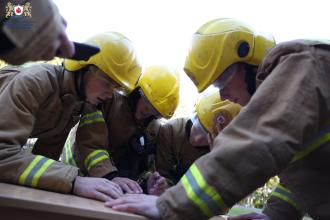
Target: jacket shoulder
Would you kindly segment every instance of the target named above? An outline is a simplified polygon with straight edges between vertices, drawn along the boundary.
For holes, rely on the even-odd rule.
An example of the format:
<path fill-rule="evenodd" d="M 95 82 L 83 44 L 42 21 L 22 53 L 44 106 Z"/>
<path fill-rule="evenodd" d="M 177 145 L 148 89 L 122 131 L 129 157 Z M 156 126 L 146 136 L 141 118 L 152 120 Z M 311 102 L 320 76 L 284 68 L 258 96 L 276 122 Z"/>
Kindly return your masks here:
<path fill-rule="evenodd" d="M 189 118 L 176 118 L 168 121 L 168 122 L 161 126 L 163 131 L 171 132 L 173 135 L 177 135 L 185 132 L 186 125 Z"/>
<path fill-rule="evenodd" d="M 47 64 L 38 64 L 27 67 L 22 67 L 24 68 L 18 67 L 8 66 L 0 70 L 1 76 L 0 75 L 1 81 L 0 79 L 3 88 L 4 84 L 9 85 L 11 84 L 20 91 L 20 89 L 26 89 L 30 91 L 35 91 L 39 90 L 40 92 L 53 91 L 58 90 L 58 86 L 61 74 L 64 70 L 64 68 L 60 66 L 55 66 Z M 11 80 L 3 80 L 6 78 Z"/>
<path fill-rule="evenodd" d="M 310 58 L 315 56 L 315 50 L 320 49 L 326 50 L 330 57 L 330 41 L 312 40 L 304 40 L 296 40 L 284 42 L 278 44 L 268 52 L 266 56 L 262 62 L 259 67 L 257 76 L 258 80 L 264 80 L 275 67 L 285 60 L 290 57 L 301 57 L 298 59 L 306 58 Z"/>

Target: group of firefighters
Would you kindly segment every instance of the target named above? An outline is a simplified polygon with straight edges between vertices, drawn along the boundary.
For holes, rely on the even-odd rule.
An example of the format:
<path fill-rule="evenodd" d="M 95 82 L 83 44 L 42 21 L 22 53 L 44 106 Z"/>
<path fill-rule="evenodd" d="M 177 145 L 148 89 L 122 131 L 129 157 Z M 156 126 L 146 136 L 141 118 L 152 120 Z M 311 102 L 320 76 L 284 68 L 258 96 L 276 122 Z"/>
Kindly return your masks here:
<path fill-rule="evenodd" d="M 300 219 L 306 214 L 316 219 L 329 219 L 330 193 L 328 189 L 330 181 L 330 85 L 330 45 L 327 41 L 298 40 L 276 44 L 273 37 L 261 34 L 237 19 L 221 18 L 210 21 L 201 26 L 193 36 L 191 47 L 187 55 L 184 70 L 200 92 L 212 85 L 218 89 L 215 93 L 203 95 L 196 105 L 196 112 L 189 117 L 172 119 L 163 123 L 160 118 L 172 118 L 179 103 L 180 78 L 177 71 L 166 66 L 156 65 L 142 69 L 132 42 L 122 34 L 115 32 L 100 33 L 90 38 L 87 43 L 100 47 L 100 52 L 85 60 L 71 60 L 74 49 L 65 32 L 65 22 L 52 2 L 31 0 L 38 9 L 33 12 L 36 17 L 34 30 L 13 30 L 6 24 L 10 19 L 1 14 L 0 58 L 11 64 L 21 64 L 27 61 L 52 59 L 55 55 L 66 58 L 62 65 L 34 64 L 29 67 L 9 66 L 0 69 L 0 141 L 0 181 L 63 193 L 69 193 L 102 201 L 111 209 L 139 214 L 155 219 L 206 219 L 226 212 L 235 204 L 276 175 L 280 176 L 280 183 L 273 192 L 262 213 L 252 213 L 228 219 Z M 28 138 L 38 138 L 32 150 L 22 148 Z"/>

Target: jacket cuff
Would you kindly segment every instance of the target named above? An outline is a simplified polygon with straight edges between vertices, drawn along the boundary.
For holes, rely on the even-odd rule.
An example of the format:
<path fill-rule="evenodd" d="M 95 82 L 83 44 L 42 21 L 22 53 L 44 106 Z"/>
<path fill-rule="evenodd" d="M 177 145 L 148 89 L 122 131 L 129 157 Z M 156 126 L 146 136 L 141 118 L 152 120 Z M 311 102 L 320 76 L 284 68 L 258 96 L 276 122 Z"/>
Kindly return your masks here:
<path fill-rule="evenodd" d="M 116 177 L 119 177 L 120 176 L 118 171 L 114 171 L 112 172 L 111 172 L 103 176 L 102 178 L 107 178 L 105 179 L 111 180 Z"/>

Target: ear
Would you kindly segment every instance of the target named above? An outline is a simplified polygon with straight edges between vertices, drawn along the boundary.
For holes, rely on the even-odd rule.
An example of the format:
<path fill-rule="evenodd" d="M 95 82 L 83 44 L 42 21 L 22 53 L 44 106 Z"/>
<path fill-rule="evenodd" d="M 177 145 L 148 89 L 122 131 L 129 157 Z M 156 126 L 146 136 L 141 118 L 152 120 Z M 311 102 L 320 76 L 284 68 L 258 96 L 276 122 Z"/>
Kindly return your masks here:
<path fill-rule="evenodd" d="M 243 41 L 239 43 L 237 50 L 237 55 L 241 58 L 243 58 L 247 56 L 249 52 L 250 48 L 250 45 L 245 41 Z"/>

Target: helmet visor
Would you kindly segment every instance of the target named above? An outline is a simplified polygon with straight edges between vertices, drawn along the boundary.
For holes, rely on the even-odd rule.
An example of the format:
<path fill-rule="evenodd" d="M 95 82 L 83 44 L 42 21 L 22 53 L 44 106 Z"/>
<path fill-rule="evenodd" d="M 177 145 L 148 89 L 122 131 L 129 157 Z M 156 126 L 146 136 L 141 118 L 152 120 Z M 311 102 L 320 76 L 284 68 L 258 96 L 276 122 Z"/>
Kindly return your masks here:
<path fill-rule="evenodd" d="M 143 89 L 139 89 L 139 92 L 141 96 L 141 98 L 145 105 L 148 106 L 151 111 L 152 115 L 157 118 L 161 118 L 162 116 L 154 107 L 148 99 L 144 94 L 142 90 Z"/>
<path fill-rule="evenodd" d="M 197 115 L 198 114 L 194 114 L 191 119 L 191 120 L 193 124 L 193 126 L 195 126 L 198 130 L 198 131 L 206 136 L 207 136 L 208 132 L 206 128 L 204 128 L 204 127 L 201 123 Z"/>
<path fill-rule="evenodd" d="M 238 66 L 234 64 L 233 64 L 224 71 L 213 84 L 213 86 L 221 90 L 224 88 L 231 82 L 238 70 Z"/>

